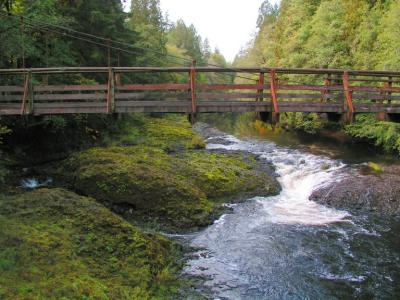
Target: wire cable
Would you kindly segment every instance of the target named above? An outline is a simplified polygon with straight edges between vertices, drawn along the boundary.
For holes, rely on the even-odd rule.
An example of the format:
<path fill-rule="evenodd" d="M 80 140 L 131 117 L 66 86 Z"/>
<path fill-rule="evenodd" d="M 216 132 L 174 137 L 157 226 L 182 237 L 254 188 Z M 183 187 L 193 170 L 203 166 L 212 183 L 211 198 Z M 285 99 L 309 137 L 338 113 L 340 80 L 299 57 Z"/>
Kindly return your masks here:
<path fill-rule="evenodd" d="M 192 62 L 192 60 L 185 58 L 169 54 L 163 53 L 159 51 L 153 49 L 140 47 L 132 45 L 128 43 L 105 38 L 100 36 L 78 31 L 64 26 L 52 24 L 41 21 L 33 20 L 25 16 L 19 15 L 21 16 L 14 15 L 10 13 L 0 12 L 0 14 L 4 16 L 10 17 L 15 19 L 18 18 L 18 21 L 21 22 L 20 18 L 24 19 L 24 22 L 33 28 L 39 29 L 43 31 L 51 32 L 77 39 L 110 49 L 132 54 L 137 54 L 142 52 L 135 51 L 131 51 L 118 47 L 110 45 L 110 43 L 118 44 L 133 48 L 151 52 L 167 56 L 177 60 L 182 60 L 188 62 Z M 239 75 L 237 75 L 237 71 L 228 67 L 225 67 L 213 64 L 204 64 L 207 66 L 222 67 L 226 69 L 231 70 L 235 75 L 231 75 L 223 73 L 216 73 L 217 75 L 224 76 L 235 77 L 249 80 L 253 81 L 257 81 L 256 79 Z M 69 32 L 100 40 L 108 42 L 106 44 L 94 41 L 93 40 L 77 36 L 70 33 Z M 63 32 L 55 29 L 54 28 L 59 28 L 68 32 Z M 42 26 L 51 27 L 54 29 L 45 28 Z"/>

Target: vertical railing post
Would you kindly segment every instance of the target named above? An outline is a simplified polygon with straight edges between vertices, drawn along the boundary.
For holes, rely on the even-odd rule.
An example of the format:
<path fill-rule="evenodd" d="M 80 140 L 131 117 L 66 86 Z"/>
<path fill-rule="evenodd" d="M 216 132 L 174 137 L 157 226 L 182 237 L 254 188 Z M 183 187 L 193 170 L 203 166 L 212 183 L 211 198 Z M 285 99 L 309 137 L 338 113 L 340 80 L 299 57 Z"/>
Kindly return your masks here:
<path fill-rule="evenodd" d="M 261 85 L 262 87 L 262 88 L 257 90 L 258 95 L 259 93 L 259 98 L 257 98 L 257 101 L 263 101 L 263 95 L 264 89 L 263 87 L 265 83 L 265 76 L 264 72 L 260 72 L 258 82 L 257 80 L 258 85 Z"/>
<path fill-rule="evenodd" d="M 393 77 L 391 76 L 388 77 L 388 81 L 385 85 L 386 88 L 391 89 L 393 85 Z M 387 100 L 389 105 L 390 103 L 391 105 L 391 97 L 392 93 L 393 92 L 389 91 L 385 94 L 388 96 L 389 96 Z"/>
<path fill-rule="evenodd" d="M 26 73 L 24 76 L 24 88 L 22 102 L 20 114 L 25 116 L 27 107 L 27 102 L 29 95 L 29 73 Z"/>
<path fill-rule="evenodd" d="M 330 72 L 325 79 L 324 83 L 325 87 L 325 89 L 322 93 L 322 97 L 321 102 L 324 102 L 325 99 L 327 102 L 331 99 L 326 96 L 329 95 L 330 91 L 329 87 L 332 85 L 332 75 Z"/>
<path fill-rule="evenodd" d="M 273 106 L 273 111 L 274 113 L 278 113 L 279 111 L 278 104 L 278 100 L 276 82 L 276 72 L 275 70 L 271 70 L 270 73 L 270 82 L 271 94 Z"/>
<path fill-rule="evenodd" d="M 196 66 L 196 61 L 193 61 L 192 65 L 191 66 L 189 77 L 190 81 L 190 85 L 191 103 L 191 112 L 189 116 L 190 122 L 193 123 L 195 122 L 196 112 L 197 112 L 196 93 L 196 71 L 195 64 Z"/>
<path fill-rule="evenodd" d="M 353 121 L 354 109 L 352 96 L 352 92 L 350 91 L 349 80 L 349 74 L 346 70 L 343 75 L 343 80 L 342 78 L 346 102 L 347 104 L 347 115 L 346 122 L 352 123 L 351 122 Z"/>
<path fill-rule="evenodd" d="M 21 110 L 21 115 L 29 114 L 33 114 L 34 108 L 34 95 L 32 79 L 32 73 L 30 69 L 25 75 L 23 96 Z"/>
<path fill-rule="evenodd" d="M 108 81 L 108 86 L 107 91 L 108 89 L 107 96 L 107 113 L 113 113 L 115 110 L 115 83 L 114 68 L 109 68 Z"/>
<path fill-rule="evenodd" d="M 277 75 L 275 70 L 273 68 L 270 72 L 270 86 L 272 102 L 272 108 L 273 110 L 271 114 L 271 123 L 274 124 L 278 122 L 279 116 L 278 98 L 277 91 Z"/>
<path fill-rule="evenodd" d="M 33 76 L 31 70 L 29 70 L 28 75 L 28 81 L 29 89 L 28 87 L 29 95 L 28 102 L 29 112 L 27 113 L 32 114 L 34 113 L 34 93 L 33 80 Z"/>

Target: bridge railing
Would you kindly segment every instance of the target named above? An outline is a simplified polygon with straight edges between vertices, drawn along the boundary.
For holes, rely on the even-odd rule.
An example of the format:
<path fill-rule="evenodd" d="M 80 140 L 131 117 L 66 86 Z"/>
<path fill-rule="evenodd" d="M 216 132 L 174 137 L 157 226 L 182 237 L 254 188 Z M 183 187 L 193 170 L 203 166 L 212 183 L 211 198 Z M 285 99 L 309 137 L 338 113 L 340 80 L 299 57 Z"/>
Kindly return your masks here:
<path fill-rule="evenodd" d="M 198 67 L 176 68 L 106 68 L 52 68 L 0 70 L 0 114 L 16 115 L 35 114 L 98 113 L 149 112 L 173 112 L 182 113 L 242 111 L 271 112 L 325 112 L 342 113 L 377 112 L 400 113 L 400 72 L 374 71 L 349 71 L 330 69 L 241 68 L 220 68 Z M 179 74 L 179 80 L 166 80 L 162 83 L 140 83 L 142 76 L 147 78 L 160 73 L 170 75 L 164 78 L 175 78 Z M 199 81 L 199 74 L 216 74 L 221 75 L 217 82 Z M 246 75 L 242 83 L 232 83 L 228 74 Z M 59 80 L 51 80 L 55 76 Z"/>

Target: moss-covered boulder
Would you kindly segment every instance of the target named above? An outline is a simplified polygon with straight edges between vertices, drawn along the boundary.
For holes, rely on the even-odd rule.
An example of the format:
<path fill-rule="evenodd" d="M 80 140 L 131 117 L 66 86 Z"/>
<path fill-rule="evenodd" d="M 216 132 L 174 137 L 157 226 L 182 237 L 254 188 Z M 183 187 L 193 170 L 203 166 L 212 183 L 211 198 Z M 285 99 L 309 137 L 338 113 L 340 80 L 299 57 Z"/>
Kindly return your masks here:
<path fill-rule="evenodd" d="M 149 147 L 135 146 L 137 147 L 122 147 L 94 148 L 75 155 L 67 162 L 67 170 L 73 179 L 72 187 L 80 193 L 90 196 L 105 203 L 118 204 L 129 204 L 131 208 L 143 215 L 159 218 L 161 222 L 180 228 L 194 227 L 200 225 L 205 225 L 209 223 L 208 217 L 212 212 L 213 204 L 206 199 L 206 195 L 197 187 L 185 179 L 175 174 L 175 159 L 171 156 L 167 155 L 164 151 Z"/>
<path fill-rule="evenodd" d="M 186 152 L 181 158 L 181 164 L 177 164 L 178 174 L 185 177 L 188 181 L 199 187 L 199 189 L 205 193 L 209 199 L 218 200 L 226 200 L 233 201 L 247 197 L 256 196 L 267 196 L 279 193 L 280 187 L 274 176 L 269 175 L 271 170 L 264 169 L 252 154 L 240 153 L 217 153 L 202 151 Z"/>
<path fill-rule="evenodd" d="M 156 219 L 162 224 L 167 225 L 175 229 L 186 229 L 206 225 L 211 222 L 219 201 L 228 197 L 235 198 L 241 193 L 263 195 L 275 194 L 280 189 L 275 179 L 258 169 L 254 159 L 245 159 L 239 155 L 231 155 L 210 153 L 205 151 L 189 151 L 172 154 L 157 148 L 145 146 L 124 147 L 94 148 L 74 155 L 64 164 L 63 175 L 69 177 L 71 187 L 78 192 L 106 203 L 123 205 L 128 204 L 135 213 L 150 218 Z"/>
<path fill-rule="evenodd" d="M 159 235 L 144 234 L 91 198 L 82 197 L 62 189 L 42 189 L 11 197 L 0 196 L 0 299 L 169 299 L 176 289 L 175 272 L 176 265 L 175 261 L 176 245 Z"/>

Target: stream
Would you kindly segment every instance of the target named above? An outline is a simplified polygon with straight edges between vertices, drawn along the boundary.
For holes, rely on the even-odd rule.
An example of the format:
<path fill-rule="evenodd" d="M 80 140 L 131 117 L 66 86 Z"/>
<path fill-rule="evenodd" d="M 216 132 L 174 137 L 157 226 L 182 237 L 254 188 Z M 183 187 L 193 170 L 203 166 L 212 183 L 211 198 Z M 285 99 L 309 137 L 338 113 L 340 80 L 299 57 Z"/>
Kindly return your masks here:
<path fill-rule="evenodd" d="M 238 138 L 227 133 L 207 139 L 207 149 L 241 150 L 251 152 L 275 165 L 282 191 L 278 196 L 252 198 L 243 203 L 231 205 L 233 211 L 224 215 L 211 226 L 201 232 L 189 235 L 181 236 L 194 250 L 184 270 L 184 274 L 202 279 L 197 289 L 207 299 L 381 299 L 399 299 L 400 293 L 400 219 L 392 217 L 388 218 L 354 212 L 337 210 L 309 201 L 309 197 L 313 190 L 354 172 L 353 166 L 343 160 L 293 147 L 278 145 L 269 139 Z"/>

